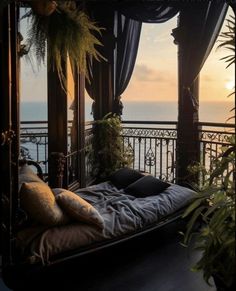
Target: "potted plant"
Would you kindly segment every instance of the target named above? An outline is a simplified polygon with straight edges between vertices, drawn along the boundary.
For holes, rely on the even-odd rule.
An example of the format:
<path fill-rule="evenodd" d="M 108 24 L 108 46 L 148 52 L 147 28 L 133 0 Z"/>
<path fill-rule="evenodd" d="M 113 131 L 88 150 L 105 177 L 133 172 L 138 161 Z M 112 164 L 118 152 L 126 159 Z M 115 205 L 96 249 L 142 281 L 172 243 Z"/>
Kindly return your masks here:
<path fill-rule="evenodd" d="M 199 260 L 192 269 L 195 271 L 202 271 L 205 280 L 209 284 L 209 280 L 212 276 L 218 291 L 228 291 L 235 290 L 235 181 L 236 177 L 235 172 L 235 135 L 232 135 L 232 139 L 229 146 L 222 148 L 222 153 L 212 161 L 210 168 L 210 172 L 200 165 L 191 168 L 194 172 L 208 177 L 205 182 L 200 188 L 196 188 L 197 193 L 195 198 L 182 217 L 187 217 L 191 216 L 184 234 L 184 244 L 188 245 L 190 241 L 194 238 L 194 244 L 195 248 L 201 251 L 201 256 Z M 232 52 L 235 52 L 235 24 L 234 17 L 228 18 L 228 31 L 221 34 L 223 39 L 218 47 L 224 47 Z M 235 63 L 235 53 L 223 58 L 227 62 L 227 67 Z M 199 221 L 201 222 L 200 227 L 196 227 Z"/>
<path fill-rule="evenodd" d="M 103 45 L 101 43 L 95 35 L 95 33 L 100 34 L 102 29 L 94 22 L 89 17 L 81 6 L 74 1 L 55 1 L 45 0 L 41 1 L 37 0 L 35 1 L 29 1 L 29 5 L 33 8 L 23 16 L 28 17 L 31 25 L 29 29 L 26 44 L 32 57 L 36 58 L 37 62 L 39 66 L 45 62 L 46 53 L 49 61 L 49 66 L 52 66 L 57 72 L 63 88 L 65 88 L 66 80 L 65 73 L 63 69 L 63 64 L 69 59 L 73 71 L 76 67 L 78 71 L 83 73 L 87 76 L 86 58 L 94 58 L 99 61 L 102 57 L 101 55 L 97 50 L 97 46 Z"/>
<path fill-rule="evenodd" d="M 120 117 L 114 114 L 108 113 L 103 119 L 95 121 L 93 129 L 93 150 L 90 155 L 90 159 L 92 166 L 92 176 L 98 180 L 96 181 L 101 181 L 105 180 L 115 171 L 123 167 L 128 167 L 132 164 L 133 160 L 133 151 L 127 147 L 124 146 L 122 136 L 122 128 L 121 121 Z"/>
<path fill-rule="evenodd" d="M 201 251 L 201 258 L 192 269 L 195 271 L 202 271 L 205 280 L 208 284 L 211 276 L 213 277 L 218 291 L 234 290 L 235 286 L 235 183 L 235 171 L 235 141 L 232 141 L 232 145 L 228 149 L 223 149 L 223 153 L 215 159 L 212 165 L 214 169 L 209 175 L 209 177 L 201 188 L 198 190 L 195 198 L 182 217 L 192 216 L 187 225 L 187 229 L 184 235 L 184 244 L 188 245 L 191 240 L 194 239 L 195 248 Z M 196 224 L 199 219 L 202 223 L 196 231 Z M 194 168 L 199 172 L 199 167 Z M 206 175 L 206 170 L 203 174 Z"/>

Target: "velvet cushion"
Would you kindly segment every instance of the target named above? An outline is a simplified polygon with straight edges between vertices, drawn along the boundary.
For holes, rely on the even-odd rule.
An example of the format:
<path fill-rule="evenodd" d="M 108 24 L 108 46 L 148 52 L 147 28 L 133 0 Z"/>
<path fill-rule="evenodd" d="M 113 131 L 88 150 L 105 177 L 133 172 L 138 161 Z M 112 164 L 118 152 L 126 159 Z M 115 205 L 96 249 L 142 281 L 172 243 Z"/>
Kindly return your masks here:
<path fill-rule="evenodd" d="M 78 221 L 87 223 L 95 225 L 99 227 L 100 228 L 104 228 L 104 220 L 97 210 L 89 203 L 82 198 L 78 195 L 70 191 L 63 189 L 62 189 L 61 193 L 58 193 L 58 189 L 56 189 L 56 200 L 62 209 L 66 212 L 68 216 Z"/>
<path fill-rule="evenodd" d="M 150 196 L 155 195 L 157 195 L 162 192 L 167 188 L 171 185 L 170 184 L 160 180 L 150 175 L 148 175 L 139 179 L 135 182 L 131 184 L 127 187 L 124 189 L 126 193 L 136 197 L 138 198 Z"/>
<path fill-rule="evenodd" d="M 48 185 L 42 181 L 43 182 L 37 182 L 23 183 L 20 192 L 20 204 L 22 209 L 26 211 L 31 219 L 41 224 L 49 226 L 60 225 L 67 223 L 69 220 L 60 207 L 57 205 L 55 197 L 53 193 Z"/>
<path fill-rule="evenodd" d="M 111 175 L 109 179 L 118 189 L 122 189 L 125 188 L 132 183 L 136 181 L 144 176 L 143 174 L 135 170 L 128 168 L 123 168 L 118 170 Z"/>

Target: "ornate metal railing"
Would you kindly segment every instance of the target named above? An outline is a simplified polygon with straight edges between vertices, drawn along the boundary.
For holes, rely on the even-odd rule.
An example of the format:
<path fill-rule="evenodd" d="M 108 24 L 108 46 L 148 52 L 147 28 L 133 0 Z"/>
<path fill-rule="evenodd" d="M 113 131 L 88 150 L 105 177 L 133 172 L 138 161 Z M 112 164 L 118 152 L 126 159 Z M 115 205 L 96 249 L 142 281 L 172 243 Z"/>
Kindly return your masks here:
<path fill-rule="evenodd" d="M 123 130 L 122 135 L 123 139 L 124 149 L 133 155 L 133 168 L 142 171 L 147 172 L 162 179 L 174 182 L 176 178 L 176 152 L 177 130 L 177 122 L 151 121 L 146 122 L 142 121 L 123 121 Z M 199 139 L 200 163 L 210 170 L 211 162 L 215 156 L 219 155 L 222 150 L 222 146 L 229 146 L 231 137 L 234 133 L 234 125 L 230 124 L 214 123 L 199 123 Z M 21 151 L 22 155 L 40 162 L 43 166 L 44 173 L 47 173 L 48 165 L 48 151 L 47 146 L 48 142 L 47 133 L 47 123 L 42 121 L 37 122 L 21 122 Z M 90 181 L 91 165 L 88 157 L 92 147 L 92 124 L 87 122 L 85 130 L 85 175 L 87 183 Z M 72 155 L 68 155 L 70 162 Z M 69 147 L 67 152 L 71 153 Z M 202 182 L 205 177 L 201 177 Z"/>
<path fill-rule="evenodd" d="M 222 154 L 222 150 L 228 147 L 232 142 L 232 138 L 235 133 L 235 125 L 231 124 L 219 123 L 206 123 L 199 122 L 199 126 L 198 128 L 199 132 L 200 152 L 200 164 L 204 166 L 207 171 L 212 170 L 214 163 L 212 163 L 216 157 Z M 207 175 L 202 175 L 200 179 L 202 183 L 206 179 Z M 229 172 L 230 168 L 226 169 L 226 174 Z"/>
<path fill-rule="evenodd" d="M 21 122 L 20 135 L 20 143 L 21 145 L 20 150 L 21 158 L 31 159 L 36 161 L 41 164 L 44 173 L 48 173 L 48 135 L 47 122 L 43 121 L 23 121 L 25 122 Z"/>
<path fill-rule="evenodd" d="M 124 143 L 125 150 L 126 150 L 133 154 L 133 168 L 142 171 L 147 172 L 162 179 L 174 182 L 176 175 L 176 151 L 177 129 L 177 122 L 149 121 L 151 122 L 128 121 L 124 121 L 123 132 L 122 134 Z M 132 126 L 127 126 L 128 123 Z"/>
<path fill-rule="evenodd" d="M 46 177 L 48 173 L 48 135 L 47 122 L 43 121 L 21 121 L 20 136 L 20 150 L 21 158 L 31 159 L 38 162 L 41 166 L 44 174 Z M 78 174 L 77 163 L 78 165 L 78 155 L 82 154 L 72 150 L 71 143 L 72 121 L 68 121 L 68 154 L 65 158 L 67 159 L 68 175 L 68 182 L 72 183 L 76 180 L 74 176 Z M 92 126 L 90 121 L 85 124 L 85 162 L 85 178 L 87 183 L 89 183 L 90 179 L 91 166 L 88 157 L 91 145 L 91 132 Z"/>

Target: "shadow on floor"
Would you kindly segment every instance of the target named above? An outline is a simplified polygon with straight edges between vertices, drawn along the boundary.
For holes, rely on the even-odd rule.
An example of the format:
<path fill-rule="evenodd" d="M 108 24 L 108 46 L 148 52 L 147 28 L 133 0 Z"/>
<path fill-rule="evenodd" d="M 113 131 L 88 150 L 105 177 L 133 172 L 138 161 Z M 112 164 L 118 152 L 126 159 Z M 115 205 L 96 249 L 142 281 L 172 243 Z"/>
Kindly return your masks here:
<path fill-rule="evenodd" d="M 201 273 L 195 273 L 189 270 L 200 255 L 191 249 L 193 248 L 185 248 L 180 245 L 181 237 L 178 233 L 184 226 L 182 221 L 173 223 L 158 230 L 153 233 L 124 244 L 122 248 L 119 246 L 115 246 L 108 252 L 95 254 L 91 261 L 89 257 L 77 259 L 72 262 L 66 263 L 61 266 L 57 266 L 50 269 L 35 276 L 30 275 L 22 280 L 22 286 L 14 289 L 24 291 L 50 290 L 75 291 L 214 291 L 215 287 L 208 286 L 204 281 Z M 10 290 L 8 289 L 2 289 L 0 281 L 0 291 Z"/>

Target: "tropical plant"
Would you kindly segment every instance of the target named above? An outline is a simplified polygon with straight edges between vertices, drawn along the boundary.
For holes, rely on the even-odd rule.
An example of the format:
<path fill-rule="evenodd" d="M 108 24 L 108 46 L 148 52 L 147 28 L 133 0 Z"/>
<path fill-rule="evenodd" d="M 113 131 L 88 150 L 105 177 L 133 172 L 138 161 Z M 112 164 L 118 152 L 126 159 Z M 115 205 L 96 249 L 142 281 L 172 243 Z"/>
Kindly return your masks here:
<path fill-rule="evenodd" d="M 195 166 L 194 171 L 204 171 L 204 175 L 208 174 L 208 178 L 200 189 L 196 189 L 197 193 L 192 203 L 185 212 L 183 217 L 192 216 L 187 225 L 187 230 L 184 235 L 184 244 L 188 245 L 190 241 L 194 237 L 195 248 L 201 251 L 201 258 L 191 270 L 198 271 L 203 271 L 204 280 L 209 283 L 210 276 L 214 276 L 215 280 L 222 282 L 229 287 L 234 283 L 235 277 L 235 180 L 235 145 L 235 141 L 232 141 L 232 145 L 228 149 L 223 149 L 223 153 L 214 160 L 211 165 L 212 170 L 209 174 L 202 166 L 199 167 Z M 203 226 L 196 230 L 196 224 L 200 219 Z"/>
<path fill-rule="evenodd" d="M 122 128 L 121 121 L 120 117 L 114 114 L 108 113 L 103 119 L 95 121 L 93 132 L 93 150 L 90 156 L 91 161 L 93 170 L 92 171 L 92 175 L 99 181 L 107 179 L 110 175 L 112 173 L 116 170 L 126 166 L 130 166 L 133 160 L 133 152 L 124 146 L 121 134 L 122 134 Z"/>
<path fill-rule="evenodd" d="M 222 48 L 226 49 L 231 53 L 226 56 L 220 59 L 223 60 L 226 62 L 226 68 L 230 67 L 230 66 L 235 64 L 235 16 L 230 15 L 228 19 L 227 18 L 227 23 L 226 27 L 229 29 L 226 31 L 221 33 L 219 41 L 220 43 L 217 48 L 218 49 Z M 230 110 L 233 112 L 234 112 L 234 116 L 231 116 L 228 120 L 235 118 L 235 107 Z M 233 92 L 228 95 L 228 97 L 233 96 L 235 96 L 235 89 Z"/>
<path fill-rule="evenodd" d="M 227 68 L 232 65 L 235 64 L 235 16 L 230 15 L 228 19 L 225 21 L 227 21 L 227 25 L 226 26 L 228 29 L 228 31 L 223 32 L 219 35 L 220 37 L 219 41 L 220 43 L 217 48 L 219 49 L 222 48 L 226 49 L 230 51 L 230 54 L 220 59 L 225 61 L 227 65 L 226 68 Z"/>
<path fill-rule="evenodd" d="M 192 269 L 195 271 L 203 271 L 204 278 L 208 283 L 211 276 L 213 277 L 218 290 L 235 290 L 235 195 L 235 152 L 236 148 L 235 143 L 235 134 L 232 134 L 232 138 L 228 146 L 222 148 L 222 153 L 214 158 L 210 166 L 211 171 L 207 171 L 201 164 L 191 168 L 194 172 L 207 178 L 203 184 L 199 188 L 195 188 L 197 193 L 193 201 L 185 212 L 183 218 L 191 216 L 184 234 L 184 244 L 188 245 L 190 241 L 194 238 L 194 244 L 195 248 L 201 251 L 201 256 L 199 260 Z M 235 52 L 235 27 L 234 16 L 228 20 L 228 26 L 229 31 L 225 32 L 220 35 L 223 39 L 218 47 L 229 49 Z M 232 54 L 222 58 L 227 63 L 227 67 L 235 63 L 235 58 Z M 196 226 L 199 221 L 203 224 L 197 228 Z"/>
<path fill-rule="evenodd" d="M 95 33 L 100 34 L 102 29 L 94 22 L 90 19 L 88 15 L 83 11 L 82 7 L 78 6 L 75 1 L 51 1 L 47 0 L 41 1 L 37 0 L 32 2 L 33 5 L 31 10 L 24 15 L 24 17 L 28 17 L 31 25 L 26 42 L 27 46 L 30 50 L 31 55 L 35 57 L 39 66 L 45 62 L 46 53 L 49 61 L 49 66 L 53 67 L 58 73 L 59 78 L 64 88 L 66 79 L 62 64 L 69 60 L 73 71 L 76 67 L 79 72 L 83 72 L 87 76 L 86 58 L 94 58 L 99 61 L 102 57 L 95 47 L 102 45 L 101 43 L 95 35 Z M 52 2 L 56 3 L 55 11 L 50 11 L 50 15 L 42 15 L 42 13 L 38 14 L 35 9 L 35 4 L 40 2 L 41 5 L 45 5 L 45 3 Z"/>

